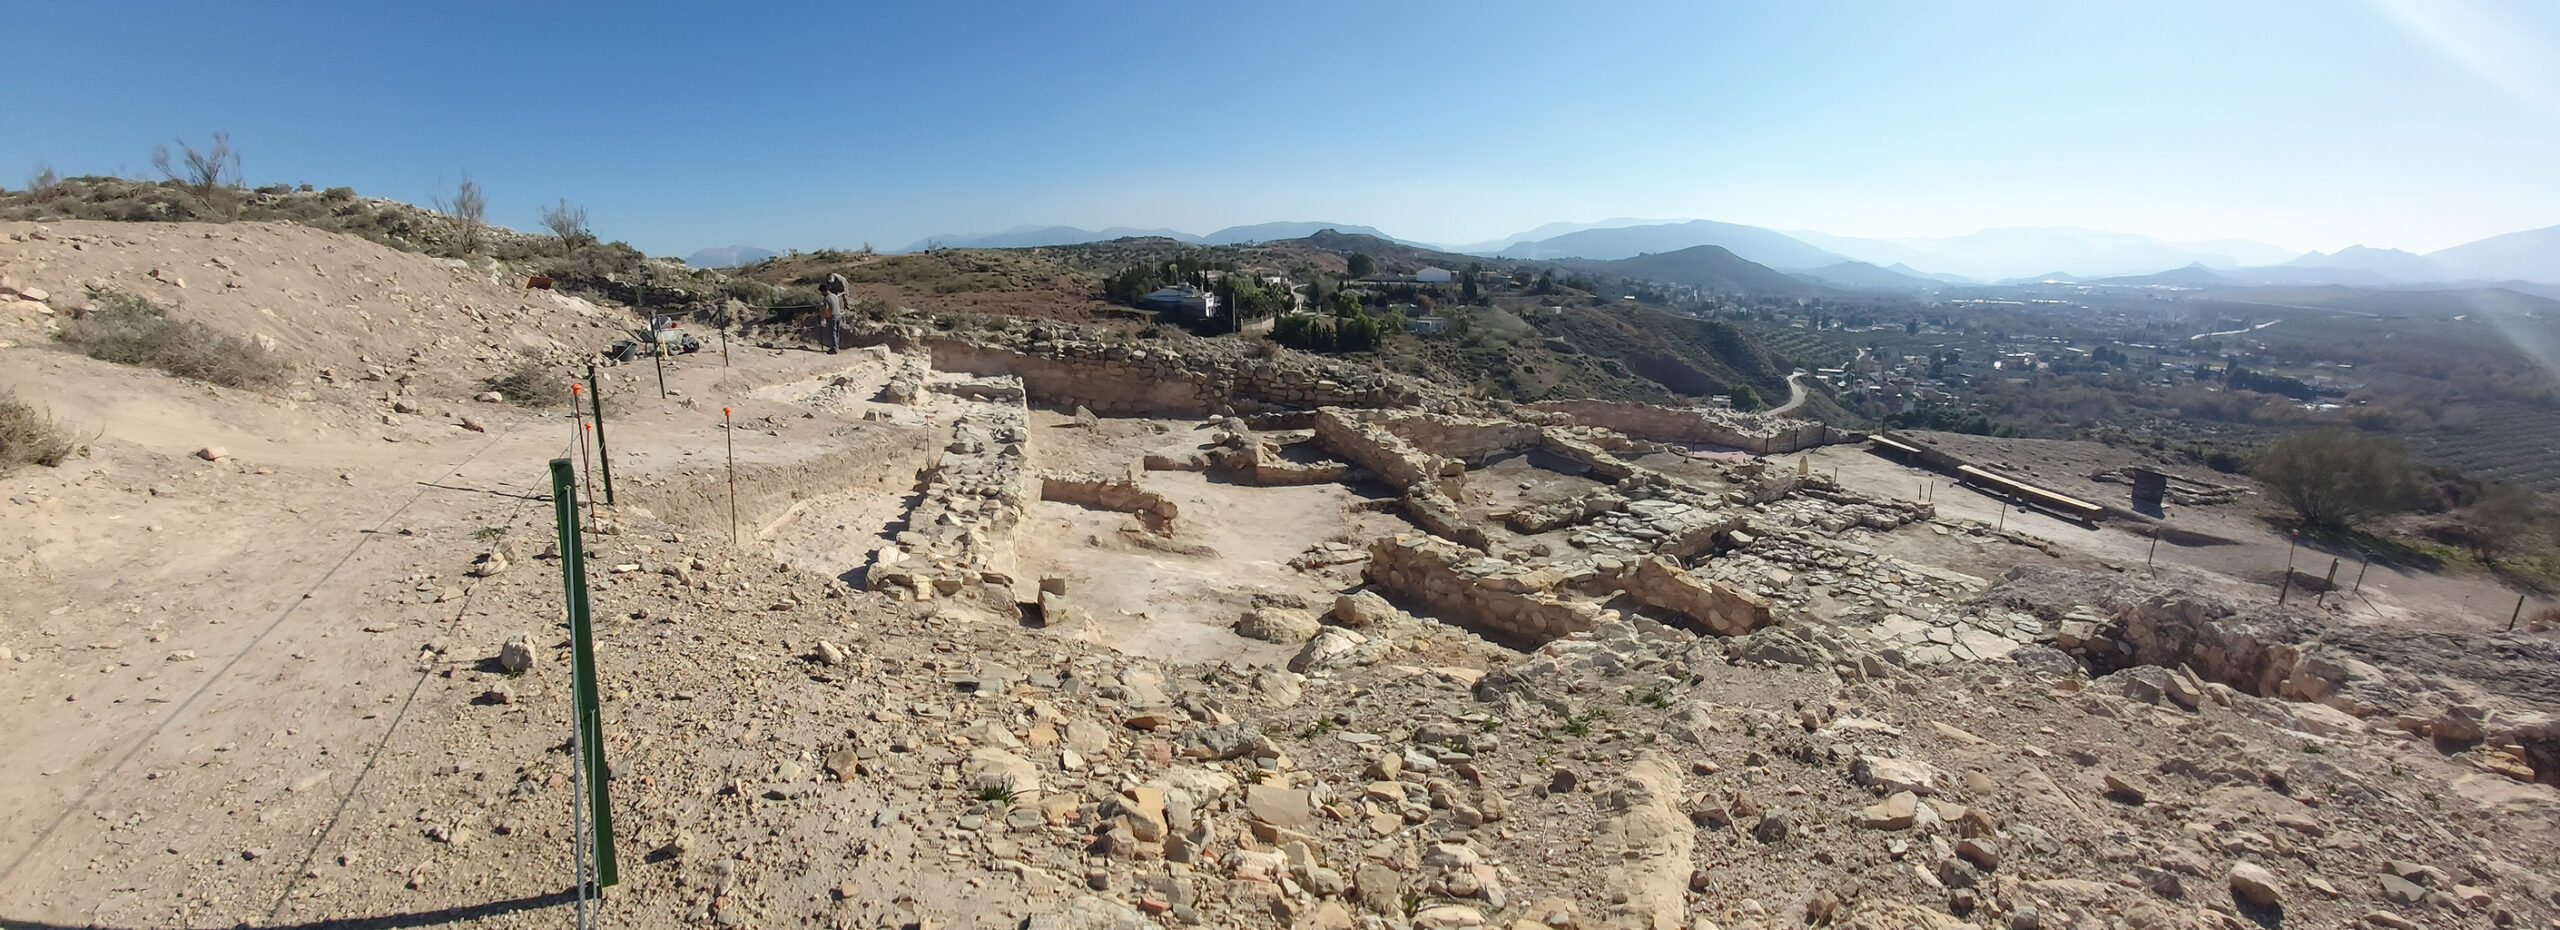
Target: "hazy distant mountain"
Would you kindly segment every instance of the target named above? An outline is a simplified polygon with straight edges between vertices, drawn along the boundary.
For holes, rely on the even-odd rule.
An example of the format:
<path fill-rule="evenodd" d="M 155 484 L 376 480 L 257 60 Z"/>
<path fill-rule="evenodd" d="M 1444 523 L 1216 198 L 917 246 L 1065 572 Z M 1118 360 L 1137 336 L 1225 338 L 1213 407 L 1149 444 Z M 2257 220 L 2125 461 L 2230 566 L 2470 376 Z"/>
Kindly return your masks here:
<path fill-rule="evenodd" d="M 1606 261 L 1583 260 L 1562 262 L 1572 267 L 1582 268 L 1599 275 L 1696 287 L 1718 292 L 1766 296 L 1809 296 L 1818 292 L 1820 287 L 1745 259 L 1720 246 L 1702 245 L 1679 250 Z"/>
<path fill-rule="evenodd" d="M 1493 254 L 1516 245 L 1544 240 L 1571 233 L 1594 229 L 1676 224 L 1687 220 L 1622 218 L 1592 222 L 1558 222 L 1545 224 L 1530 230 L 1498 239 L 1475 243 L 1448 246 L 1448 251 L 1472 254 Z"/>
<path fill-rule="evenodd" d="M 1786 235 L 1758 227 L 1703 220 L 1694 220 L 1680 223 L 1587 229 L 1532 242 L 1518 243 L 1497 252 L 1500 257 L 1530 260 L 1572 258 L 1607 260 L 1628 258 L 1648 253 L 1674 252 L 1704 245 L 1717 246 L 1748 261 L 1775 268 L 1816 268 L 1837 264 L 1849 258 L 1810 245 Z"/>
<path fill-rule="evenodd" d="M 2461 278 L 2493 280 L 2514 279 L 2547 283 L 2560 283 L 2560 225 L 2499 235 L 2427 254 L 2426 258 Z"/>
<path fill-rule="evenodd" d="M 1902 291 L 1934 291 L 1944 286 L 1945 282 L 1876 266 L 1866 262 L 1844 262 L 1828 266 L 1791 272 L 1792 277 L 1817 283 L 1856 289 Z"/>
<path fill-rule="evenodd" d="M 2200 243 L 2173 243 L 2147 236 L 2068 227 L 2018 227 L 1988 229 L 1962 236 L 1943 238 L 1858 239 L 1805 232 L 1791 233 L 1809 243 L 1856 260 L 1879 264 L 1900 263 L 1987 281 L 2040 275 L 2053 268 L 2081 276 L 2114 276 L 2137 275 L 2193 264 L 2222 269 L 2282 263 L 2295 254 L 2279 247 L 2242 240 L 2222 240 Z"/>
<path fill-rule="evenodd" d="M 1903 263 L 1896 263 L 1885 268 L 1885 270 L 1899 274 L 1936 281 L 1941 283 L 1959 285 L 1974 285 L 1980 283 L 1966 276 L 1949 273 L 1939 273 L 1925 272 Z"/>
<path fill-rule="evenodd" d="M 1209 245 L 1226 245 L 1303 238 L 1329 229 L 1346 235 L 1365 235 L 1420 248 L 1435 248 L 1426 244 L 1399 239 L 1369 226 L 1327 222 L 1297 222 L 1291 221 L 1228 227 L 1197 238 L 1199 242 Z"/>
<path fill-rule="evenodd" d="M 2223 287 L 2240 283 L 2197 262 L 2172 270 L 2142 275 L 2111 277 L 2082 282 L 2099 285 L 2196 287 Z"/>
<path fill-rule="evenodd" d="M 686 257 L 685 261 L 688 266 L 699 268 L 729 267 L 748 264 L 778 255 L 774 250 L 751 246 L 734 245 L 726 247 L 702 249 Z"/>
<path fill-rule="evenodd" d="M 1066 226 L 1030 226 L 1026 225 L 996 233 L 972 234 L 954 234 L 931 237 L 908 246 L 905 251 L 919 252 L 936 245 L 945 248 L 1017 248 L 1077 244 L 1129 237 L 1165 237 L 1187 242 L 1200 242 L 1199 237 L 1168 229 L 1144 229 L 1121 227 L 1092 230 Z"/>
<path fill-rule="evenodd" d="M 2423 282 L 2448 280 L 2452 277 L 2444 266 L 2427 258 L 2398 249 L 2379 249 L 2356 245 L 2331 253 L 2311 252 L 2286 263 L 2288 267 L 2350 270 L 2367 272 L 2387 280 L 2403 282 Z"/>

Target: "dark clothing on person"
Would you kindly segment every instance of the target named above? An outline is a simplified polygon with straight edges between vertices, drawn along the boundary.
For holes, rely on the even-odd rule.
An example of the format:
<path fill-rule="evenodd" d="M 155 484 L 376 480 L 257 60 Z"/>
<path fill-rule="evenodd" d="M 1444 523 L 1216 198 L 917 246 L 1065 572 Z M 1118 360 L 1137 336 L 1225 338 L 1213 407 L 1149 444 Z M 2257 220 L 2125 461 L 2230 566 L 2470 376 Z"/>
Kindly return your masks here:
<path fill-rule="evenodd" d="M 829 345 L 828 354 L 838 354 L 840 347 L 840 338 L 843 325 L 842 319 L 847 307 L 847 294 L 850 283 L 840 274 L 830 274 L 828 280 L 820 286 L 823 303 L 822 311 L 827 331 Z"/>

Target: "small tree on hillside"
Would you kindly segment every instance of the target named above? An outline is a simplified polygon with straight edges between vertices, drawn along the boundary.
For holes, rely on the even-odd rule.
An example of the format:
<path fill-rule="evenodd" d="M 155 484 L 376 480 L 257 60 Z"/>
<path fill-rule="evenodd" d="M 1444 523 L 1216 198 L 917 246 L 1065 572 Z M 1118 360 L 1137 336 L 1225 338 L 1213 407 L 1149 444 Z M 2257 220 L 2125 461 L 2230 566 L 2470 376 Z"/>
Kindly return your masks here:
<path fill-rule="evenodd" d="M 2529 491 L 2511 484 L 2493 483 L 2483 486 L 2477 500 L 2457 514 L 2460 541 L 2484 562 L 2495 561 L 2500 555 L 2523 547 L 2538 530 L 2541 518 L 2534 495 Z"/>
<path fill-rule="evenodd" d="M 2248 472 L 2266 486 L 2271 496 L 2313 527 L 2347 529 L 2408 507 L 2414 492 L 2405 448 L 2395 439 L 2367 434 L 2351 429 L 2329 427 L 2288 434 L 2269 446 L 2252 462 Z"/>
<path fill-rule="evenodd" d="M 1377 274 L 1376 262 L 1372 257 L 1362 253 L 1353 253 L 1348 258 L 1348 275 L 1354 278 L 1364 278 Z"/>
<path fill-rule="evenodd" d="M 28 191 L 41 198 L 52 193 L 60 182 L 60 178 L 49 164 L 40 162 L 28 181 Z"/>
<path fill-rule="evenodd" d="M 466 255 L 478 252 L 485 227 L 485 197 L 478 185 L 465 173 L 453 197 L 449 200 L 440 196 L 434 201 L 437 210 L 446 214 L 455 221 L 457 244 Z"/>
<path fill-rule="evenodd" d="M 589 229 L 587 211 L 583 206 L 569 204 L 563 197 L 554 206 L 542 208 L 540 219 L 543 225 L 563 241 L 564 253 L 574 254 L 578 249 L 595 242 L 595 238 Z"/>
<path fill-rule="evenodd" d="M 1763 400 L 1752 385 L 1735 385 L 1730 394 L 1732 409 L 1747 412 L 1757 411 L 1764 406 Z"/>
<path fill-rule="evenodd" d="M 182 139 L 177 141 L 182 153 L 176 160 L 166 145 L 155 146 L 151 164 L 167 179 L 181 182 L 193 192 L 208 216 L 228 218 L 232 212 L 234 198 L 230 196 L 230 190 L 240 184 L 240 153 L 231 147 L 226 132 L 214 132 L 209 145 L 201 150 Z"/>

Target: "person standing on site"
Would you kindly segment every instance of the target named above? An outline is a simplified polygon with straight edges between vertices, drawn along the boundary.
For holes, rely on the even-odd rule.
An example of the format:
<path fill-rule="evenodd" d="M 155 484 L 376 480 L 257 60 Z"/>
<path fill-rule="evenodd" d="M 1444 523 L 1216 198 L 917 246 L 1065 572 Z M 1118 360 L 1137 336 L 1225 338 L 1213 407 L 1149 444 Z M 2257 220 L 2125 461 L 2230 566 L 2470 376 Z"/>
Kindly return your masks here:
<path fill-rule="evenodd" d="M 821 287 L 823 320 L 827 330 L 829 346 L 828 354 L 837 354 L 840 347 L 840 335 L 843 325 L 842 318 L 847 306 L 847 294 L 850 284 L 841 273 L 831 273 Z"/>

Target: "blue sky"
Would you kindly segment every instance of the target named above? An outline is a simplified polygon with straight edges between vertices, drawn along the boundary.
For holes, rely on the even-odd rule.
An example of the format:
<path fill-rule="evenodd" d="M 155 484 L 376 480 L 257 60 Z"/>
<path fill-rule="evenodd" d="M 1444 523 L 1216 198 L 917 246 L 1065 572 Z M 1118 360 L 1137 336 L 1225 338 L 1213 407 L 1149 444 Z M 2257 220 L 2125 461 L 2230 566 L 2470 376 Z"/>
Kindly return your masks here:
<path fill-rule="evenodd" d="M 0 108 L 0 182 L 15 187 L 42 162 L 64 174 L 147 173 L 154 144 L 228 130 L 252 183 L 304 182 L 423 202 L 469 171 L 490 193 L 492 220 L 524 228 L 556 197 L 587 205 L 598 233 L 669 255 L 717 245 L 900 247 L 923 236 L 1034 224 L 1166 226 L 1193 231 L 1279 219 L 1367 223 L 1408 239 L 1485 240 L 1549 222 L 1625 216 L 1698 217 L 1848 235 L 1954 235 L 1993 225 L 2078 225 L 2188 240 L 2240 237 L 2323 251 L 2357 243 L 2429 250 L 2560 219 L 2560 4 L 2429 0 L 2209 3 L 939 3 L 929 4 L 99 3 L 18 6 L 13 34 L 50 36 L 51 62 L 22 61 Z"/>

